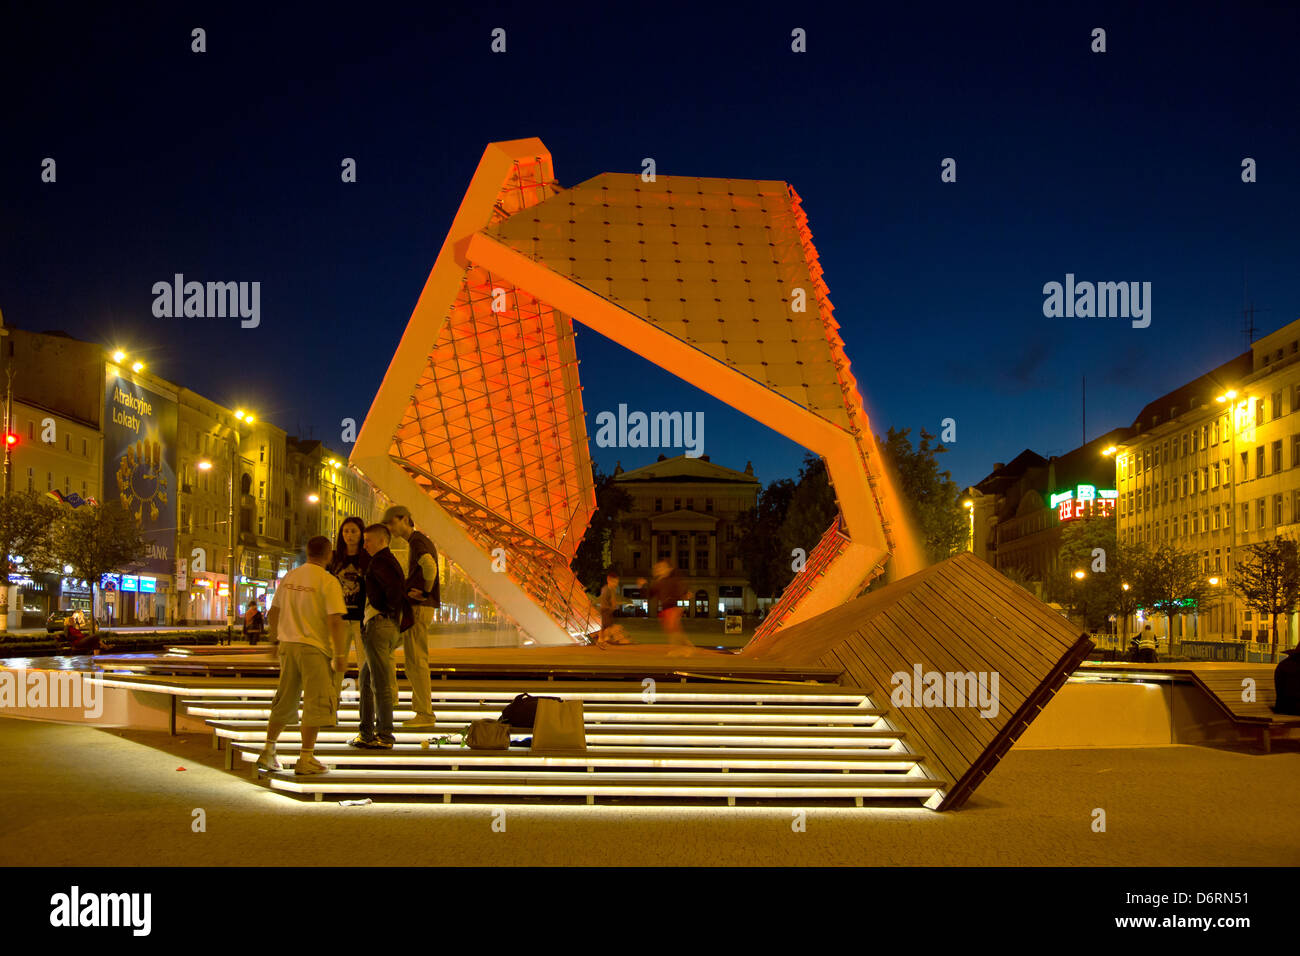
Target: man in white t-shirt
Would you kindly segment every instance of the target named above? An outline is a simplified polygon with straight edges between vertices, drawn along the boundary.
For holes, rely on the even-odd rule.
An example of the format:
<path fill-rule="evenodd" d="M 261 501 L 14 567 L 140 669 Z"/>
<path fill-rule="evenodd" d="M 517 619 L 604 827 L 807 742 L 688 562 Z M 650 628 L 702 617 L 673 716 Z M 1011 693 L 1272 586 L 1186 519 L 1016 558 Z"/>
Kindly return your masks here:
<path fill-rule="evenodd" d="M 318 535 L 307 543 L 307 563 L 289 572 L 279 583 L 267 622 L 268 639 L 278 650 L 280 665 L 279 685 L 272 703 L 265 747 L 257 762 L 258 769 L 281 770 L 275 751 L 277 739 L 286 726 L 298 718 L 299 695 L 302 695 L 301 752 L 294 769 L 297 775 L 321 774 L 329 770 L 313 756 L 319 727 L 335 725 L 337 701 L 334 690 L 334 671 L 343 672 L 347 667 L 344 616 L 347 610 L 340 581 L 326 570 L 332 551 L 329 539 Z"/>

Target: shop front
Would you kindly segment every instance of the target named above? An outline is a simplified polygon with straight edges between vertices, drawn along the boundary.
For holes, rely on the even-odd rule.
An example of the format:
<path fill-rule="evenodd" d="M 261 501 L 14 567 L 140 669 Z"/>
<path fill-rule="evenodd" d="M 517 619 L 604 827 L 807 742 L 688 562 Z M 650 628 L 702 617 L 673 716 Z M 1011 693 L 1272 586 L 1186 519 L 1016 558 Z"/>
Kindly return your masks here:
<path fill-rule="evenodd" d="M 95 617 L 101 626 L 110 627 L 165 625 L 169 623 L 167 611 L 167 593 L 170 588 L 170 580 L 158 576 L 116 572 L 104 575 L 101 581 L 101 601 Z"/>

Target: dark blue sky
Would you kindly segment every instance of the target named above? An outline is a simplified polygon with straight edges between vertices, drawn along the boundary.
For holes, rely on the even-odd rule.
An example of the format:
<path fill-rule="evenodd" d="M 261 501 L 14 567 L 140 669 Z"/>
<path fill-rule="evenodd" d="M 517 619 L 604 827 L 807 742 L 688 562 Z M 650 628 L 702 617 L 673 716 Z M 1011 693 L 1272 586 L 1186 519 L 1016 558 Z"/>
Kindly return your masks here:
<path fill-rule="evenodd" d="M 1263 333 L 1300 317 L 1300 92 L 1294 53 L 1300 22 L 1295 4 L 975 6 L 845 10 L 845 5 L 727 5 L 745 18 L 692 5 L 473 5 L 472 12 L 435 12 L 432 4 L 269 11 L 216 5 L 8 10 L 0 21 L 3 133 L 0 139 L 0 306 L 9 324 L 125 345 L 163 376 L 336 444 L 342 417 L 363 418 L 486 142 L 530 136 L 544 140 L 566 187 L 605 171 L 640 172 L 642 157 L 654 157 L 660 174 L 789 180 L 802 195 L 845 341 L 876 432 L 957 420 L 958 435 L 943 463 L 966 485 L 1025 448 L 1058 455 L 1081 443 L 1080 376 L 1088 376 L 1088 437 L 1129 422 L 1144 403 L 1242 351 L 1243 270 Z M 704 410 L 708 454 L 737 468 L 751 458 L 762 481 L 796 473 L 803 450 L 579 327 L 589 431 L 603 408 Z M 179 272 L 196 279 L 262 282 L 262 326 L 244 331 L 234 319 L 154 319 L 150 286 Z M 1136 330 L 1124 319 L 1044 319 L 1042 286 L 1070 272 L 1083 280 L 1152 282 L 1152 325 Z M 644 464 L 657 452 L 594 449 L 599 466 Z M 358 184 L 340 183 L 342 157 L 358 159 Z M 208 53 L 190 53 L 192 27 L 207 29 Z M 509 52 L 492 55 L 489 32 L 505 27 Z M 807 29 L 808 53 L 790 53 L 792 28 Z M 1089 52 L 1092 28 L 1107 29 L 1107 53 Z M 958 182 L 940 183 L 942 158 L 957 159 Z M 1241 183 L 1240 161 L 1256 158 L 1259 182 Z M 57 159 L 58 183 L 40 183 L 40 162 Z"/>

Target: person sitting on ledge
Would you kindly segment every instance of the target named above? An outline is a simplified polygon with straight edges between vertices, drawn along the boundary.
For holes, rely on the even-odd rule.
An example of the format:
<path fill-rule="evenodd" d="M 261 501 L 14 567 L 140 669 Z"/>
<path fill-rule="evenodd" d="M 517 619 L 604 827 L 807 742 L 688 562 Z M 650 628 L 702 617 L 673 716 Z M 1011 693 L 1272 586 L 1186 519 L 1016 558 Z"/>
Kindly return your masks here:
<path fill-rule="evenodd" d="M 1272 708 L 1275 713 L 1290 715 L 1300 715 L 1300 645 L 1284 651 L 1284 659 L 1278 664 L 1274 675 L 1276 694 L 1276 699 Z"/>

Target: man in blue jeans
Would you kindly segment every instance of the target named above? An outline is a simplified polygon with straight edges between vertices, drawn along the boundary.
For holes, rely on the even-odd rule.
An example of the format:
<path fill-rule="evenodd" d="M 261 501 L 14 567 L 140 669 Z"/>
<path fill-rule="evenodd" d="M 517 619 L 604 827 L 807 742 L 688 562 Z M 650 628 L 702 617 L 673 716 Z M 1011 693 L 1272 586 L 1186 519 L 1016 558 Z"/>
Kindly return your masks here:
<path fill-rule="evenodd" d="M 389 547 L 390 533 L 383 524 L 373 524 L 365 529 L 363 539 L 365 550 L 372 557 L 365 574 L 366 607 L 363 618 L 362 641 L 365 657 L 360 674 L 360 733 L 349 743 L 361 749 L 392 749 L 395 742 L 393 730 L 394 689 L 392 662 L 394 651 L 401 641 L 401 632 L 411 628 L 413 617 L 407 596 L 406 577 Z"/>

